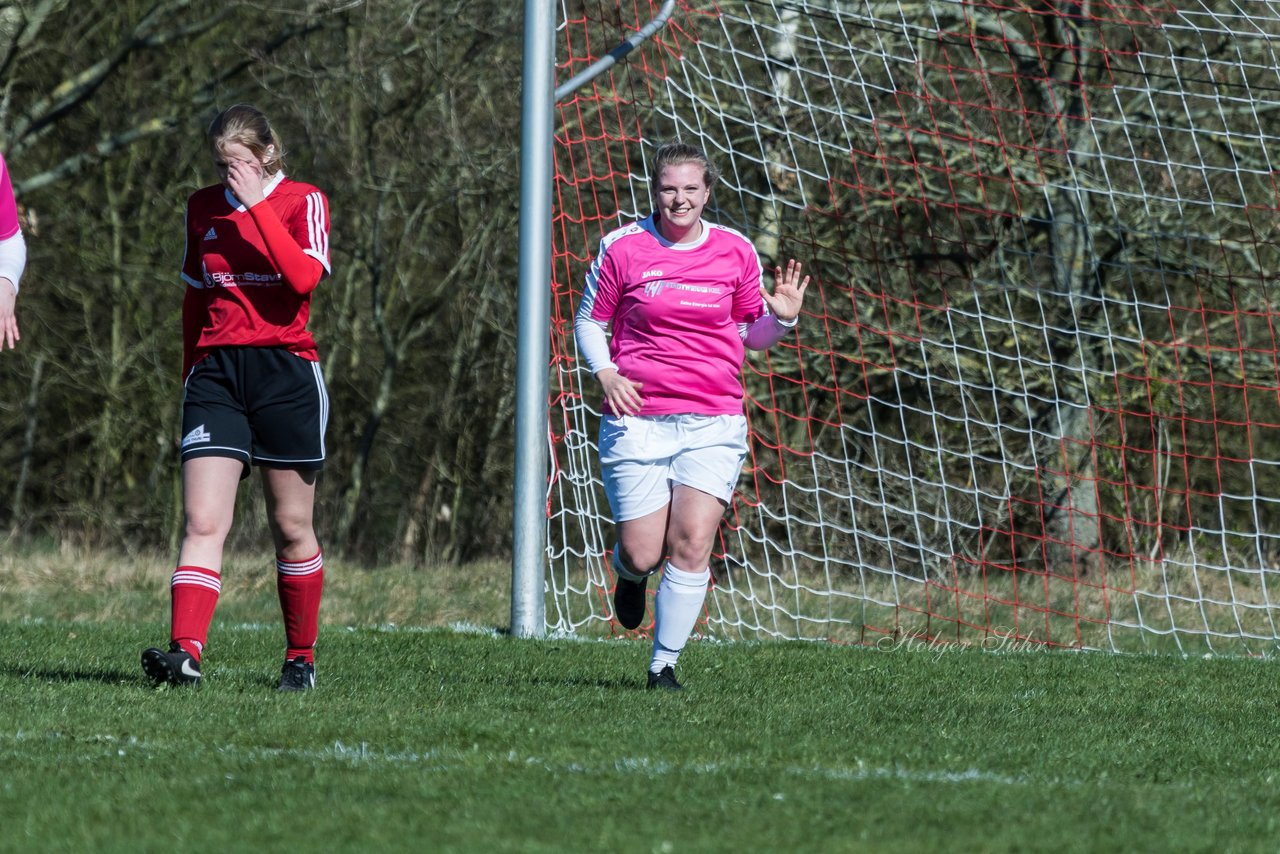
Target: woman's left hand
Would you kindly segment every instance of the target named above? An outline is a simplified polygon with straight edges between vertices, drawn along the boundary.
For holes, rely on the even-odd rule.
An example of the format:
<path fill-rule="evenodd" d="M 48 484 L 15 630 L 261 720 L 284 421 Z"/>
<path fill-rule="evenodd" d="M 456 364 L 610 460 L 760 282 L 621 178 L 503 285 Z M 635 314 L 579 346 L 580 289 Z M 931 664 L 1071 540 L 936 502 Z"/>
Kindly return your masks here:
<path fill-rule="evenodd" d="M 791 258 L 785 271 L 780 267 L 775 268 L 775 289 L 771 295 L 765 286 L 761 284 L 761 294 L 772 314 L 780 320 L 789 323 L 798 317 L 805 292 L 810 281 L 810 277 L 806 275 L 801 280 L 802 264 Z"/>
<path fill-rule="evenodd" d="M 247 209 L 264 200 L 264 171 L 261 164 L 245 160 L 228 160 L 227 165 L 227 174 L 226 183 L 234 195 Z"/>

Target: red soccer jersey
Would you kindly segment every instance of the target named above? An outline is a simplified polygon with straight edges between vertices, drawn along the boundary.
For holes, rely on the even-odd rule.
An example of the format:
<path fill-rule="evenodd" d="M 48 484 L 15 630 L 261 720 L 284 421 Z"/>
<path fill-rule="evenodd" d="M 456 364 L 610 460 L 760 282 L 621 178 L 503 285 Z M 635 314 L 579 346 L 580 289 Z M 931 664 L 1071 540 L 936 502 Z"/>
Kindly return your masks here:
<path fill-rule="evenodd" d="M 311 293 L 299 294 L 285 282 L 281 263 L 274 259 L 251 213 L 221 184 L 200 189 L 189 198 L 186 216 L 186 247 L 181 276 L 190 289 L 184 309 L 184 378 L 192 366 L 213 348 L 224 346 L 282 347 L 312 361 L 319 360 L 314 339 L 307 329 Z M 263 205 L 269 205 L 302 251 L 329 272 L 329 222 L 327 198 L 316 187 L 286 178 L 281 172 L 266 187 Z"/>

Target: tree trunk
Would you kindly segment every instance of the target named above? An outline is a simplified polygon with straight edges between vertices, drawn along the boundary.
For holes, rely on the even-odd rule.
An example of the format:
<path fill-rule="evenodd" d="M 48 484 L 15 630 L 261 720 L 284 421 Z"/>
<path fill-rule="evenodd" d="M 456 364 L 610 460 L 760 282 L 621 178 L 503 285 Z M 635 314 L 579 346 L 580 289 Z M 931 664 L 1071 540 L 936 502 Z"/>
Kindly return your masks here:
<path fill-rule="evenodd" d="M 29 391 L 24 407 L 24 413 L 26 424 L 17 480 L 15 485 L 11 507 L 11 533 L 18 533 L 24 521 L 26 488 L 31 469 L 37 433 L 41 384 L 45 360 L 44 354 L 36 355 L 33 367 Z"/>
<path fill-rule="evenodd" d="M 774 112 L 773 120 L 783 126 L 787 125 L 788 117 L 786 106 L 791 102 L 795 75 L 792 69 L 795 58 L 795 40 L 799 15 L 795 9 L 787 8 L 780 13 L 781 25 L 778 33 L 769 47 Z M 781 206 L 776 200 L 772 199 L 762 205 L 756 226 L 755 245 L 766 266 L 779 264 L 780 237 L 782 228 L 780 212 Z M 784 193 L 793 188 L 796 179 L 790 163 L 792 158 L 783 145 L 783 138 L 775 137 L 765 143 L 766 169 L 772 190 Z"/>
<path fill-rule="evenodd" d="M 1059 574 L 1074 578 L 1086 574 L 1099 557 L 1100 531 L 1089 379 L 1102 369 L 1095 349 L 1085 345 L 1106 331 L 1098 325 L 1098 297 L 1097 260 L 1089 224 L 1088 195 L 1077 188 L 1085 162 L 1095 156 L 1081 92 L 1083 87 L 1079 17 L 1058 13 L 1055 21 L 1062 36 L 1064 62 L 1056 67 L 1065 71 L 1054 90 L 1068 93 L 1058 112 L 1062 115 L 1055 129 L 1067 143 L 1067 155 L 1073 186 L 1053 189 L 1047 197 L 1055 291 L 1068 297 L 1062 326 L 1073 331 L 1067 352 L 1055 360 L 1055 386 L 1060 394 L 1042 425 L 1053 441 L 1055 460 L 1040 460 L 1041 482 L 1053 486 L 1042 509 L 1046 565 Z"/>

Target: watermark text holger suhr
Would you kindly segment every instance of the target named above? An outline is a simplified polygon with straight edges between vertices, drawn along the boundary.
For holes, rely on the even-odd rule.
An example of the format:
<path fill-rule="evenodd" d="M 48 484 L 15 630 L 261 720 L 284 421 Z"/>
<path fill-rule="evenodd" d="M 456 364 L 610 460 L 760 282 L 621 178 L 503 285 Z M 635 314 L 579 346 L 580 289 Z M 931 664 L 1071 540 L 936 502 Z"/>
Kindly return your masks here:
<path fill-rule="evenodd" d="M 1012 653 L 1017 652 L 1038 652 L 1046 650 L 1046 644 L 1023 637 L 1019 637 L 1011 633 L 1003 634 L 998 633 L 987 635 L 977 641 L 942 641 L 923 637 L 906 635 L 880 637 L 873 646 L 880 651 L 921 650 L 928 651 L 936 658 L 948 653 L 977 649 L 988 652 Z"/>

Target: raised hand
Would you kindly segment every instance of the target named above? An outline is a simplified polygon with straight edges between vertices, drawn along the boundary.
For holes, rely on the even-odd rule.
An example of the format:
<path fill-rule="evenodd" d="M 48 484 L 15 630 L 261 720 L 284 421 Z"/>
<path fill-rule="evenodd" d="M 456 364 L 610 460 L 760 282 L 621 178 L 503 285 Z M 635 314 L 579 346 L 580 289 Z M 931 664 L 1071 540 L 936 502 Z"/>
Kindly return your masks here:
<path fill-rule="evenodd" d="M 226 183 L 234 195 L 246 208 L 251 207 L 264 199 L 265 176 L 262 164 L 254 160 L 228 159 L 226 167 Z"/>
<path fill-rule="evenodd" d="M 798 318 L 805 291 L 810 283 L 810 277 L 806 275 L 801 279 L 802 265 L 793 258 L 788 263 L 785 271 L 780 267 L 775 268 L 775 285 L 772 295 L 762 283 L 761 294 L 771 313 L 781 321 L 790 322 Z"/>

